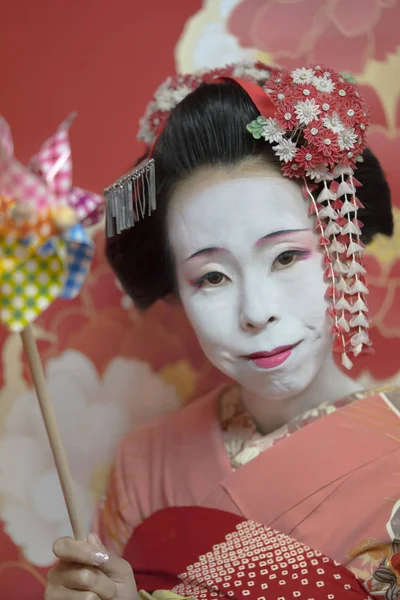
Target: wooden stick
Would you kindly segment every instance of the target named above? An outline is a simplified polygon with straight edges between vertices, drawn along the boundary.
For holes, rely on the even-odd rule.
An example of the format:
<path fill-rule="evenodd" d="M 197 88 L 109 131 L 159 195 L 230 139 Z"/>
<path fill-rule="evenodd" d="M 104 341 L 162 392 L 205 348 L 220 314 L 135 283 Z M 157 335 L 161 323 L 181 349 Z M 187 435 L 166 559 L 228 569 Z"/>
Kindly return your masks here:
<path fill-rule="evenodd" d="M 47 385 L 41 360 L 36 342 L 31 325 L 28 325 L 21 333 L 23 345 L 26 354 L 36 391 L 40 407 L 47 433 L 60 481 L 69 517 L 75 539 L 80 540 L 85 540 L 86 534 L 79 517 L 79 511 L 75 496 L 73 482 L 66 454 L 62 442 L 53 407 Z"/>

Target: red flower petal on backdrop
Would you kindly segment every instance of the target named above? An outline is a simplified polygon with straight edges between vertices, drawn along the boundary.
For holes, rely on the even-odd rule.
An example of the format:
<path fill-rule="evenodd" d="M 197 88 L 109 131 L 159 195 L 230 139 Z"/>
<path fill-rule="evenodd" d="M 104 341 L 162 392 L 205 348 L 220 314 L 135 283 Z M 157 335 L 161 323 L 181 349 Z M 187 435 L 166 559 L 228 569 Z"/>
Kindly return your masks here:
<path fill-rule="evenodd" d="M 356 74 L 362 72 L 367 61 L 371 59 L 384 60 L 388 53 L 394 53 L 399 44 L 398 27 L 400 20 L 400 5 L 398 0 L 335 0 L 329 2 L 324 0 L 242 0 L 233 10 L 228 21 L 228 30 L 236 36 L 243 47 L 253 47 L 271 54 L 275 63 L 288 68 L 315 62 L 323 62 L 338 70 L 346 70 Z"/>

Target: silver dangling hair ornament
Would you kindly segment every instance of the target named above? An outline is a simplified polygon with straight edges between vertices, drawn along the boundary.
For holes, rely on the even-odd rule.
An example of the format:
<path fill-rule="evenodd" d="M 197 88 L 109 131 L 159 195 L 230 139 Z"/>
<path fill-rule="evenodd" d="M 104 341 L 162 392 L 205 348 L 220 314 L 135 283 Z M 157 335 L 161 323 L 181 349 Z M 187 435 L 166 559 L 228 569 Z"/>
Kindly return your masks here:
<path fill-rule="evenodd" d="M 140 220 L 150 215 L 156 208 L 155 163 L 153 157 L 141 163 L 129 173 L 121 177 L 104 190 L 104 194 L 106 203 L 106 236 L 109 238 L 118 235 L 124 231 L 133 227 Z"/>

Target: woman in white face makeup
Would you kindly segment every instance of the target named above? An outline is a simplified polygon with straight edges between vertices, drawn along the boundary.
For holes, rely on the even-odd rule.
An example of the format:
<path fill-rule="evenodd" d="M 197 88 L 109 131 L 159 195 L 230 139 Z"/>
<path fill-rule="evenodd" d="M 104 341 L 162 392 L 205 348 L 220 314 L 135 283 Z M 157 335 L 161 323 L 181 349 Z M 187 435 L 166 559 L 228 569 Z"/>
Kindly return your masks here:
<path fill-rule="evenodd" d="M 399 480 L 392 475 L 400 461 L 399 392 L 364 391 L 335 361 L 333 351 L 339 349 L 345 367 L 351 366 L 350 357 L 368 347 L 364 271 L 360 257 L 361 241 L 368 244 L 376 233 L 393 234 L 389 189 L 376 157 L 366 148 L 353 178 L 357 143 L 362 152 L 366 117 L 357 89 L 337 74 L 317 67 L 280 75 L 259 63 L 248 68 L 240 66 L 191 78 L 177 78 L 164 85 L 149 106 L 141 131 L 155 164 L 156 211 L 109 241 L 106 255 L 124 287 L 139 307 L 145 309 L 161 298 L 175 297 L 181 304 L 208 359 L 233 381 L 170 417 L 131 434 L 120 445 L 107 494 L 94 522 L 95 531 L 85 543 L 61 538 L 53 548 L 61 563 L 49 573 L 47 600 L 99 598 L 136 599 L 136 585 L 156 598 L 189 597 L 314 598 L 366 598 L 355 573 L 370 593 L 396 593 L 400 561 L 400 529 Z M 139 182 L 145 195 L 147 177 Z"/>

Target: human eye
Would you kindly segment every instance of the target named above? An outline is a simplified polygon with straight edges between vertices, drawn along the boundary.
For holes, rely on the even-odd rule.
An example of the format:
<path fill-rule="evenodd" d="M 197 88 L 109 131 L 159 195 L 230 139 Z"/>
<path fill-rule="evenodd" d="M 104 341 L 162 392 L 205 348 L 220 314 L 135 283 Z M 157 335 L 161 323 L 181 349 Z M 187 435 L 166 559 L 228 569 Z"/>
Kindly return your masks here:
<path fill-rule="evenodd" d="M 273 264 L 273 270 L 283 270 L 288 268 L 293 265 L 297 262 L 302 259 L 308 258 L 312 252 L 304 250 L 289 250 L 281 253 L 275 260 Z"/>
<path fill-rule="evenodd" d="M 212 271 L 203 275 L 199 278 L 193 282 L 195 286 L 199 288 L 210 287 L 216 287 L 220 286 L 229 281 L 228 277 L 221 273 L 217 271 Z"/>

